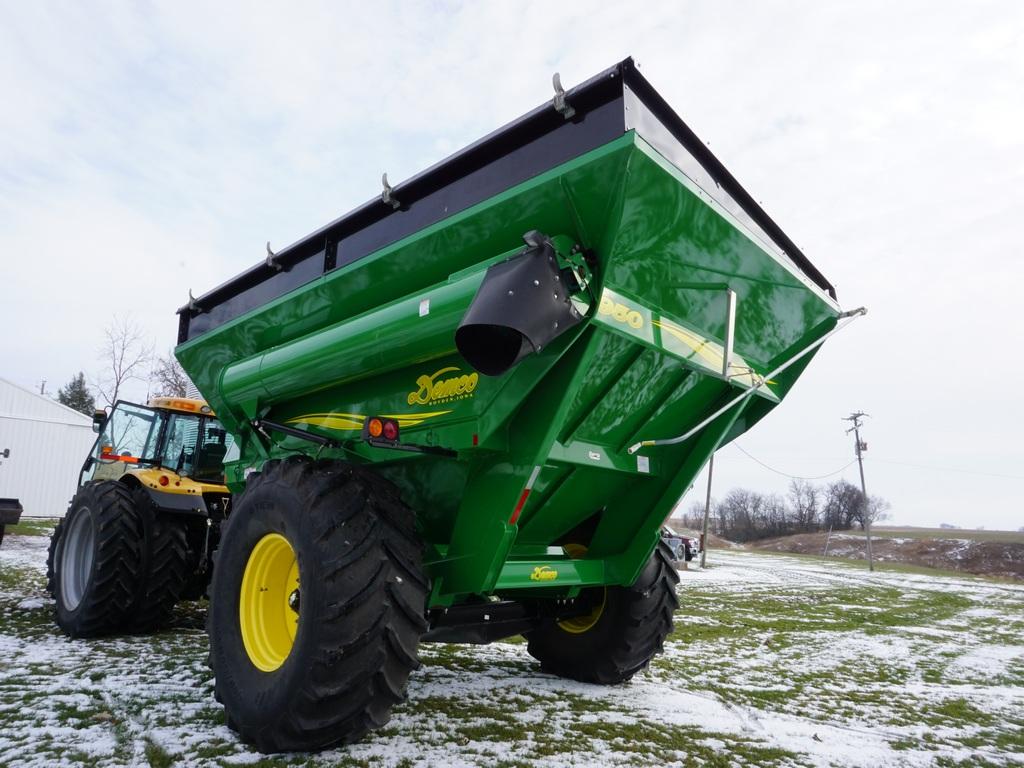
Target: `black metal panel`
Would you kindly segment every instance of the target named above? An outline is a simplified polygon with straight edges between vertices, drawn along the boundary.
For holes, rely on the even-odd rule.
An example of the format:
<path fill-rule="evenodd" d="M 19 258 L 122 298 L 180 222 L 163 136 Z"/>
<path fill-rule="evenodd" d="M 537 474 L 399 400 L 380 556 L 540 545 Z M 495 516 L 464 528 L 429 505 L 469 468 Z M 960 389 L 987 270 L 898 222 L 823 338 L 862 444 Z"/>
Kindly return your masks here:
<path fill-rule="evenodd" d="M 581 116 L 579 120 L 566 121 L 552 109 L 552 114 L 557 120 L 553 129 L 521 145 L 512 140 L 497 143 L 492 149 L 501 153 L 482 166 L 475 168 L 467 162 L 464 174 L 436 189 L 425 189 L 412 206 L 400 209 L 354 232 L 341 241 L 336 267 L 344 266 L 434 223 L 470 207 L 554 167 L 609 142 L 624 133 L 621 99 L 600 105 Z M 405 192 L 396 187 L 393 195 L 404 204 Z"/>
<path fill-rule="evenodd" d="M 391 195 L 402 204 L 397 210 L 377 197 L 279 252 L 274 260 L 286 269 L 280 271 L 262 262 L 179 309 L 179 343 L 192 339 L 304 284 L 329 271 L 348 264 L 564 162 L 612 141 L 635 124 L 640 135 L 648 134 L 655 147 L 689 166 L 700 182 L 706 175 L 725 193 L 718 197 L 757 233 L 774 243 L 816 284 L 834 297 L 834 288 L 640 74 L 630 58 L 566 92 L 566 100 L 577 113 L 568 121 L 548 102 L 392 189 Z M 646 118 L 626 115 L 627 98 L 636 108 L 638 99 Z"/>
<path fill-rule="evenodd" d="M 567 92 L 566 97 L 577 113 L 568 121 L 548 102 L 392 189 L 392 196 L 402 204 L 398 210 L 376 198 L 277 253 L 275 261 L 291 270 L 278 273 L 262 262 L 180 309 L 179 343 L 192 339 L 319 276 L 326 269 L 344 266 L 568 160 L 608 143 L 624 133 L 621 78 L 617 65 Z M 326 245 L 336 249 L 324 258 Z"/>
<path fill-rule="evenodd" d="M 279 271 L 264 264 L 249 270 L 228 284 L 232 290 L 222 292 L 224 297 L 216 303 L 206 295 L 195 302 L 204 310 L 199 313 L 188 313 L 186 307 L 179 311 L 183 319 L 190 314 L 190 320 L 185 327 L 187 338 L 193 338 L 266 303 L 322 275 L 323 271 L 323 249 L 309 258 L 287 262 L 281 259 L 280 264 L 291 264 Z M 184 340 L 179 335 L 179 343 Z"/>

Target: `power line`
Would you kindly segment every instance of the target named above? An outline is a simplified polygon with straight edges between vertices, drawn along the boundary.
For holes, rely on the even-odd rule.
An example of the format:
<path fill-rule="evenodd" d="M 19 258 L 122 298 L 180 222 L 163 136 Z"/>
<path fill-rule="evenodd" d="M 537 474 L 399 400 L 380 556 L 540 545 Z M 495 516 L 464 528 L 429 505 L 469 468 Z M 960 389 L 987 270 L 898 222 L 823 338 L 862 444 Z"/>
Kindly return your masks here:
<path fill-rule="evenodd" d="M 930 466 L 907 462 L 892 460 L 880 459 L 876 457 L 865 457 L 870 461 L 905 466 L 933 471 L 950 472 L 991 477 L 1015 480 L 1024 480 L 1024 476 L 986 472 L 956 468 Z"/>
<path fill-rule="evenodd" d="M 949 472 L 1013 480 L 1024 480 L 1024 476 L 980 471 L 960 468 L 942 467 L 895 460 L 883 459 L 876 456 L 865 456 L 864 459 L 869 462 L 890 464 L 940 472 Z M 811 477 L 796 476 L 774 468 L 763 462 L 751 454 L 734 441 L 731 445 L 735 447 L 752 460 L 773 473 L 793 479 L 804 480 L 820 480 L 839 474 L 856 462 L 856 458 L 835 471 L 827 474 Z"/>
<path fill-rule="evenodd" d="M 752 455 L 735 441 L 731 444 L 749 458 L 770 471 L 779 475 L 793 479 L 809 481 L 824 479 L 839 474 L 857 462 L 856 458 L 835 471 L 822 475 L 811 477 L 798 476 L 778 470 L 766 464 Z"/>

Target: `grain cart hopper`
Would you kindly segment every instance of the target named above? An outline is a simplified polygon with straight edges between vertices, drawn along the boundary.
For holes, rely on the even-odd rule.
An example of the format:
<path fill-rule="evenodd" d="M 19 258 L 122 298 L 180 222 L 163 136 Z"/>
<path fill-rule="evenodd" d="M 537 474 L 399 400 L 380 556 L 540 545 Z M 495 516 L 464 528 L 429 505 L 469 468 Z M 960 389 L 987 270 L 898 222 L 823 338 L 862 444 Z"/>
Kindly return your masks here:
<path fill-rule="evenodd" d="M 205 401 L 181 397 L 155 397 L 146 405 L 117 401 L 109 413 L 97 410 L 93 426 L 99 435 L 80 472 L 78 490 L 51 536 L 47 566 L 47 589 L 54 598 L 56 623 L 73 638 L 124 632 L 148 632 L 165 625 L 177 600 L 204 595 L 210 575 L 211 557 L 231 497 L 223 482 L 223 458 L 232 440 Z"/>
<path fill-rule="evenodd" d="M 263 751 L 317 748 L 354 740 L 385 722 L 415 665 L 420 641 L 484 642 L 525 633 L 529 651 L 550 673 L 593 683 L 622 683 L 647 664 L 671 629 L 677 576 L 659 542 L 659 527 L 715 449 L 750 428 L 786 396 L 817 346 L 843 318 L 830 285 L 627 60 L 566 92 L 557 81 L 554 99 L 399 186 L 388 185 L 371 201 L 279 252 L 181 308 L 176 356 L 236 440 L 224 463 L 234 502 L 216 555 L 208 625 L 217 692 L 232 728 Z"/>

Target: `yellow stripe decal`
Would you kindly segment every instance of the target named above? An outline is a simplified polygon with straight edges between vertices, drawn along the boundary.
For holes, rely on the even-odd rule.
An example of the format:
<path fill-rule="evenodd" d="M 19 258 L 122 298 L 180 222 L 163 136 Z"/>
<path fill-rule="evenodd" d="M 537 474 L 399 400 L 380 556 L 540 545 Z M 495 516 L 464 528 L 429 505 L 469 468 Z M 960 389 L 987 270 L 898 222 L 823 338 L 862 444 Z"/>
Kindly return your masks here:
<path fill-rule="evenodd" d="M 303 415 L 287 420 L 287 424 L 304 424 L 342 431 L 349 430 L 361 430 L 368 416 L 362 414 L 340 413 L 315 413 Z M 404 414 L 381 414 L 381 417 L 398 421 L 400 427 L 412 427 L 421 424 L 427 420 L 451 413 L 451 410 L 436 412 Z"/>

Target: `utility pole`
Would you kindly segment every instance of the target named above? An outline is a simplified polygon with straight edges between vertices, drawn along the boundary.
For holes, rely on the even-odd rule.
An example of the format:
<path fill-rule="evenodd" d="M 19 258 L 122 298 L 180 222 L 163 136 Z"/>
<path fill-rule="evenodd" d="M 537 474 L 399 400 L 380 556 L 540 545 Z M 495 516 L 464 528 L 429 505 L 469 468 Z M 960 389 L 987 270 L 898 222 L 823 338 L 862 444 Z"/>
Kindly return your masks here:
<path fill-rule="evenodd" d="M 867 447 L 866 443 L 862 442 L 859 435 L 859 428 L 861 424 L 861 419 L 869 415 L 863 412 L 858 411 L 843 419 L 852 422 L 853 426 L 845 432 L 848 434 L 853 431 L 855 438 L 855 452 L 859 467 L 863 504 L 863 519 L 866 536 L 866 545 L 869 570 L 873 572 L 873 558 L 871 532 L 871 524 L 869 504 L 865 483 L 862 454 Z"/>
<path fill-rule="evenodd" d="M 40 390 L 39 394 L 41 395 L 45 395 L 45 387 L 47 382 L 44 378 L 41 382 L 40 386 Z"/>
<path fill-rule="evenodd" d="M 708 537 L 709 517 L 713 471 L 714 453 L 709 460 L 706 501 L 703 520 L 702 533 L 702 547 L 700 561 L 700 565 L 702 569 L 706 566 L 706 555 L 708 544 Z"/>

